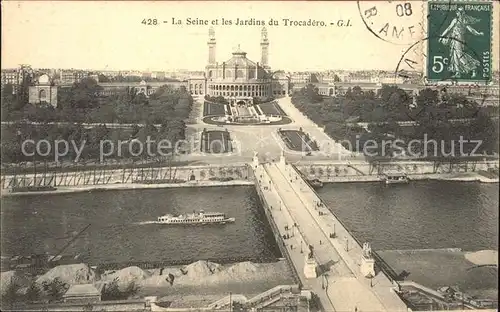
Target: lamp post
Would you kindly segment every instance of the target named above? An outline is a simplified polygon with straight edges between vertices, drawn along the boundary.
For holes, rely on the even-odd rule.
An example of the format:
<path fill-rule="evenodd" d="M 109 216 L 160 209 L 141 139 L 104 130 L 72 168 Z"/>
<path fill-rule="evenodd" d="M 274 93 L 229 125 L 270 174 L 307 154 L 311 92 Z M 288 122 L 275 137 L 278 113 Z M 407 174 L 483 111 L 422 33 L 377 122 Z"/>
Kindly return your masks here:
<path fill-rule="evenodd" d="M 371 272 L 367 275 L 367 278 L 371 279 L 370 280 L 370 287 L 373 287 L 373 278 L 375 277 Z"/>
<path fill-rule="evenodd" d="M 328 290 L 329 283 L 328 279 L 328 275 L 329 274 L 325 273 L 324 272 L 322 280 L 323 290 L 324 288 L 326 293 Z"/>

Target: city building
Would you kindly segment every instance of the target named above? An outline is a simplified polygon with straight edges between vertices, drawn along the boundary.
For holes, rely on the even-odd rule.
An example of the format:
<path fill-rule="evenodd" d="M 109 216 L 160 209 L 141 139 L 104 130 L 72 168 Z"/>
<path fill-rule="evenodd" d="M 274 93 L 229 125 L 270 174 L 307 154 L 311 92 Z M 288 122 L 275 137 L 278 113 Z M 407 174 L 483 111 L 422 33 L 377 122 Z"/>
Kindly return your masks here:
<path fill-rule="evenodd" d="M 48 75 L 44 74 L 38 78 L 36 83 L 29 87 L 29 92 L 28 103 L 35 105 L 52 105 L 53 107 L 57 107 L 57 93 L 58 89 Z"/>
<path fill-rule="evenodd" d="M 208 95 L 215 97 L 221 96 L 233 103 L 239 103 L 252 104 L 255 97 L 261 101 L 267 100 L 274 96 L 284 96 L 289 94 L 290 78 L 281 71 L 272 72 L 268 63 L 269 59 L 269 41 L 267 35 L 267 30 L 263 28 L 261 34 L 261 58 L 260 62 L 255 62 L 247 58 L 247 53 L 242 50 L 238 47 L 232 54 L 231 58 L 221 63 L 216 61 L 216 42 L 214 29 L 210 28 L 209 32 L 208 51 L 208 63 L 205 69 L 204 76 L 199 78 L 189 77 L 189 90 L 193 95 L 198 96 Z"/>
<path fill-rule="evenodd" d="M 18 69 L 6 69 L 1 71 L 1 79 L 2 93 L 5 85 L 12 85 L 12 93 L 14 94 L 16 93 L 18 88 L 17 87 L 21 84 L 22 80 L 22 75 L 19 71 Z"/>
<path fill-rule="evenodd" d="M 166 77 L 165 72 L 156 71 L 152 73 L 151 78 L 159 80 L 164 80 Z"/>
<path fill-rule="evenodd" d="M 2 90 L 5 85 L 9 84 L 13 86 L 12 91 L 15 95 L 23 83 L 27 78 L 26 84 L 30 84 L 33 77 L 33 69 L 28 65 L 22 65 L 18 68 L 10 69 L 1 69 L 1 82 Z"/>
<path fill-rule="evenodd" d="M 67 84 L 72 84 L 76 82 L 78 82 L 85 78 L 86 78 L 90 75 L 87 71 L 71 69 L 67 70 L 68 69 L 64 69 L 60 70 L 59 75 L 58 84 L 64 85 Z"/>
<path fill-rule="evenodd" d="M 311 74 L 307 72 L 294 72 L 290 74 L 290 82 L 293 84 L 303 84 L 310 83 L 311 81 Z"/>
<path fill-rule="evenodd" d="M 102 88 L 102 90 L 98 92 L 98 95 L 104 97 L 133 92 L 136 94 L 143 94 L 147 97 L 155 93 L 157 89 L 163 86 L 168 86 L 173 89 L 179 89 L 183 87 L 187 90 L 188 86 L 188 81 L 168 81 L 164 82 L 160 81 L 155 81 L 147 82 L 143 80 L 139 82 L 112 82 L 98 83 Z"/>

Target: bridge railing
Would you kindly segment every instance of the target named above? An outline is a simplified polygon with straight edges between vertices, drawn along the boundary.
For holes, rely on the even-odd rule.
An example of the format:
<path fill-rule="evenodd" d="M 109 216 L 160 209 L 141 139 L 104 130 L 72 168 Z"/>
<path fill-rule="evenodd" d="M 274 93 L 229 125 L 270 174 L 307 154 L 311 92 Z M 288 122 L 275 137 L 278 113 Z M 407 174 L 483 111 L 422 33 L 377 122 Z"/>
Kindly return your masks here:
<path fill-rule="evenodd" d="M 321 198 L 310 184 L 304 177 L 304 176 L 301 171 L 297 169 L 295 165 L 290 164 L 290 165 L 297 174 L 302 177 L 308 188 L 308 191 L 312 193 L 319 201 L 324 207 L 328 209 L 335 219 L 343 229 L 350 237 L 352 241 L 356 242 L 358 248 L 362 250 L 362 245 L 360 241 L 351 233 L 347 227 L 341 220 L 332 210 L 328 208 L 328 206 Z"/>
<path fill-rule="evenodd" d="M 259 178 L 255 177 L 255 184 L 257 192 L 264 208 L 265 213 L 268 219 L 278 244 L 281 253 L 286 259 L 289 264 L 291 269 L 293 273 L 294 278 L 297 284 L 301 287 L 303 286 L 299 273 L 293 262 L 288 250 L 287 249 L 283 238 L 280 233 L 279 228 L 270 212 L 270 208 L 268 204 L 265 199 L 265 197 L 263 193 L 261 184 L 259 182 Z M 266 175 L 267 173 L 263 167 L 263 165 L 259 165 L 260 168 Z M 258 172 L 254 172 L 255 176 L 258 176 Z M 281 201 L 283 199 L 278 196 Z"/>
<path fill-rule="evenodd" d="M 343 228 L 344 232 L 348 234 L 350 239 L 355 242 L 357 246 L 358 252 L 362 252 L 362 245 L 360 241 L 351 233 L 347 227 L 341 220 L 332 210 L 328 208 L 328 206 L 320 197 L 315 190 L 305 178 L 303 173 L 298 170 L 295 165 L 291 165 L 295 172 L 301 176 L 305 182 L 309 189 L 325 208 L 327 208 L 341 227 Z M 372 251 L 373 256 L 379 268 L 390 281 L 391 283 L 396 284 L 400 281 L 399 274 L 396 273 L 392 268 L 379 254 L 374 251 Z"/>

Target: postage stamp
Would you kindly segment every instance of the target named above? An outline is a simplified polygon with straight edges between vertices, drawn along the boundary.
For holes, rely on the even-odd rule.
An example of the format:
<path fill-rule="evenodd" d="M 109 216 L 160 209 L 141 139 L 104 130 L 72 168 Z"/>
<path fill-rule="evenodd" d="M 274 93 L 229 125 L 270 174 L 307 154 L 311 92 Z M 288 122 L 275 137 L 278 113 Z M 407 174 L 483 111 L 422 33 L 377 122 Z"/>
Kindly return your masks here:
<path fill-rule="evenodd" d="M 492 2 L 447 2 L 433 1 L 428 3 L 427 27 L 428 34 L 426 60 L 426 73 L 428 82 L 453 81 L 460 83 L 487 83 L 491 81 L 492 75 Z"/>

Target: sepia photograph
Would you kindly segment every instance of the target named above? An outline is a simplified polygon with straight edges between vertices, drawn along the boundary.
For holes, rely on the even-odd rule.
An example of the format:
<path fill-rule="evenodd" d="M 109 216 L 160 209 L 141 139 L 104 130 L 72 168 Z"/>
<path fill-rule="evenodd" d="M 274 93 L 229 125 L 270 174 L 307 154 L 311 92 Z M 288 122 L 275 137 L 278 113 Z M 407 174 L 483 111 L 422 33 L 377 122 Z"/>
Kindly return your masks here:
<path fill-rule="evenodd" d="M 0 201 L 1 311 L 325 312 L 498 311 L 500 38 L 500 2 L 495 0 L 177 1 L 2 1 Z"/>

